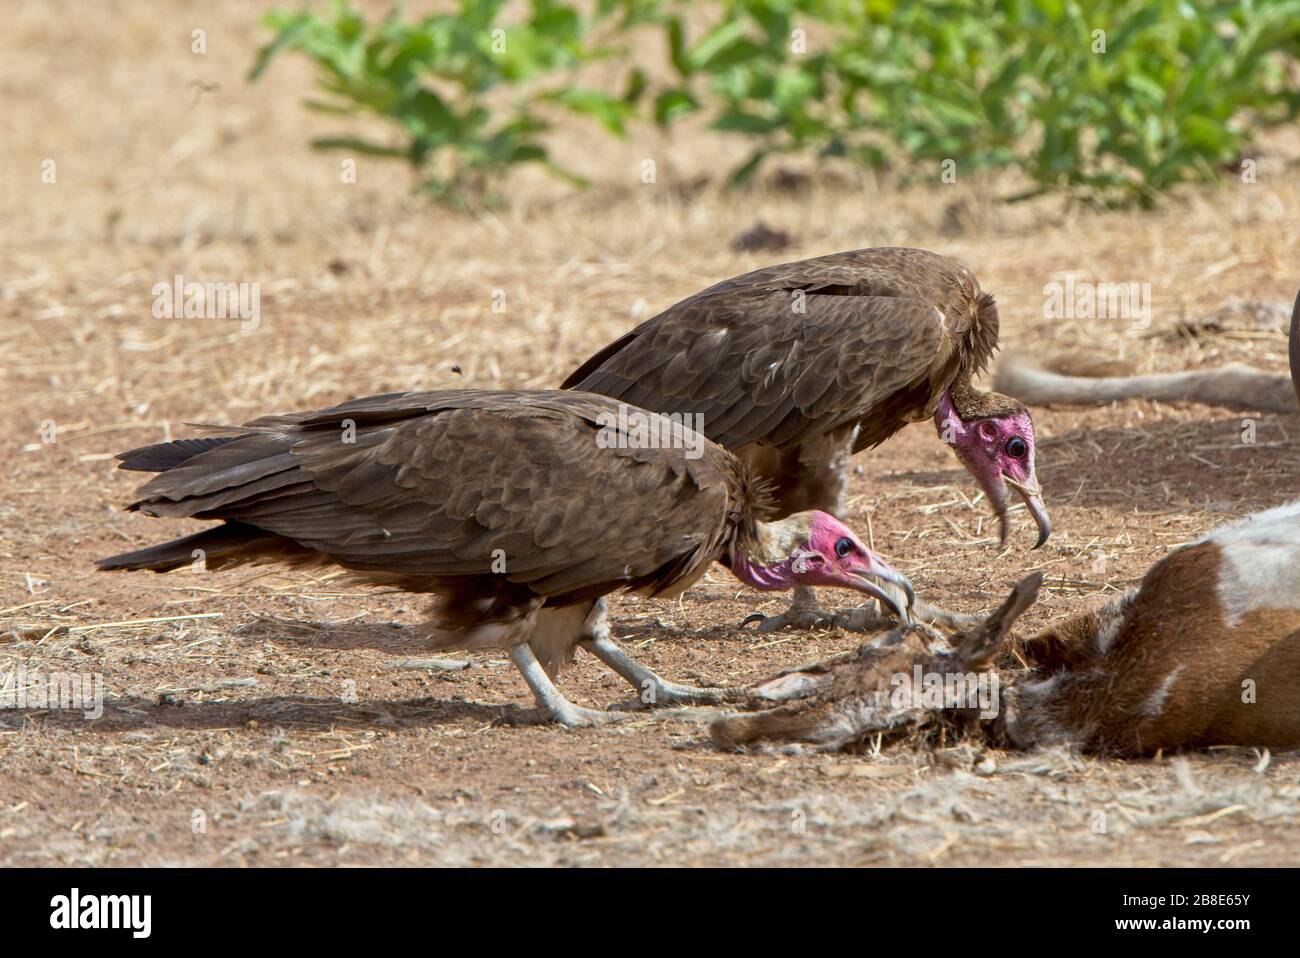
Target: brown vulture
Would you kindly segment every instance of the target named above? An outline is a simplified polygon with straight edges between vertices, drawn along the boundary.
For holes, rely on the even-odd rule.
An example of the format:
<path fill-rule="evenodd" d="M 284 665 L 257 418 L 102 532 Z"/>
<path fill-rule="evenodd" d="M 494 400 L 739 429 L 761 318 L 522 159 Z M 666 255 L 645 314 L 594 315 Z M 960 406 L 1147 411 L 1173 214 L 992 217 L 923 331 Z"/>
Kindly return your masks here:
<path fill-rule="evenodd" d="M 921 249 L 872 247 L 762 268 L 717 284 L 670 307 L 595 354 L 567 378 L 562 386 L 606 395 L 664 414 L 693 415 L 695 428 L 736 453 L 775 487 L 778 516 L 815 508 L 840 515 L 851 455 L 887 440 L 908 423 L 931 419 L 987 496 L 999 518 L 1003 546 L 1007 536 L 1008 486 L 1018 491 L 1039 527 L 1038 547 L 1048 540 L 1050 525 L 1036 477 L 1034 431 L 1028 410 L 1017 399 L 976 389 L 970 380 L 985 368 L 998 344 L 998 315 L 992 295 L 982 292 L 971 272 L 949 258 Z M 846 621 L 821 612 L 811 590 L 800 588 L 787 614 L 761 620 L 760 630 Z"/>
<path fill-rule="evenodd" d="M 575 707 L 552 682 L 580 644 L 636 687 L 647 704 L 723 701 L 736 690 L 698 689 L 666 682 L 627 655 L 611 640 L 603 596 L 620 588 L 652 596 L 676 596 L 719 560 L 741 581 L 765 591 L 805 585 L 840 586 L 888 599 L 874 578 L 910 596 L 912 588 L 838 520 L 822 512 L 803 512 L 763 522 L 764 492 L 745 464 L 723 448 L 669 419 L 604 397 L 577 392 L 451 390 L 364 397 L 321 411 L 264 417 L 209 437 L 149 445 L 119 455 L 124 469 L 155 472 L 129 509 L 150 515 L 219 520 L 220 524 L 187 537 L 99 561 L 100 568 L 169 571 L 203 559 L 208 569 L 254 561 L 333 561 L 363 581 L 439 595 L 431 637 L 433 648 L 506 648 L 529 685 L 545 718 L 574 726 L 609 720 L 610 713 Z"/>

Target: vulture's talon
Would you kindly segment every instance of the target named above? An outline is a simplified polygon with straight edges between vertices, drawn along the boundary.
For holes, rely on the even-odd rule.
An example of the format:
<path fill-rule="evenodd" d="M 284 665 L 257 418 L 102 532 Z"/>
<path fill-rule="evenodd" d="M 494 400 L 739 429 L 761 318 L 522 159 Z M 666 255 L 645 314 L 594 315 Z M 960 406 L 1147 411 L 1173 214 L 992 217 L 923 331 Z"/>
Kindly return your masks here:
<path fill-rule="evenodd" d="M 578 706 L 573 706 L 569 708 L 553 712 L 544 712 L 544 721 L 562 725 L 569 728 L 592 728 L 628 720 L 630 716 L 624 713 L 585 708 Z"/>
<path fill-rule="evenodd" d="M 611 705 L 609 709 L 621 712 L 642 711 L 655 708 L 712 705 L 744 701 L 747 696 L 747 690 L 739 687 L 728 687 L 710 688 L 689 686 L 676 683 L 665 683 L 653 689 L 653 695 L 648 701 L 644 695 Z"/>
<path fill-rule="evenodd" d="M 621 713 L 636 712 L 647 711 L 651 706 L 638 697 L 616 702 L 612 704 L 608 707 L 609 711 Z"/>
<path fill-rule="evenodd" d="M 690 686 L 673 683 L 667 683 L 656 691 L 656 700 L 653 704 L 657 706 L 670 705 L 714 705 L 730 702 L 744 701 L 747 690 L 736 687 L 723 687 L 711 688 Z"/>
<path fill-rule="evenodd" d="M 836 625 L 835 617 L 820 609 L 801 609 L 791 608 L 784 613 L 774 616 L 765 616 L 756 613 L 749 616 L 741 623 L 742 628 L 753 622 L 758 622 L 757 633 L 764 634 L 782 630 L 790 627 L 807 632 L 816 629 L 828 630 Z"/>

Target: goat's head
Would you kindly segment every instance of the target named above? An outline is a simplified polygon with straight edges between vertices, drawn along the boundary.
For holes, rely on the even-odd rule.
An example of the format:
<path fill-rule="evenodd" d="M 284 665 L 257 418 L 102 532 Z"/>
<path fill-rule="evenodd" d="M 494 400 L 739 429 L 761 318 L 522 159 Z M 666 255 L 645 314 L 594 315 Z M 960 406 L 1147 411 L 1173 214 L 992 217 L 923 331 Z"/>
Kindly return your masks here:
<path fill-rule="evenodd" d="M 905 624 L 874 638 L 853 652 L 784 673 L 751 689 L 751 699 L 758 705 L 785 704 L 754 713 L 727 715 L 715 721 L 710 729 L 715 743 L 730 748 L 759 740 L 802 742 L 824 749 L 843 749 L 878 733 L 892 733 L 923 724 L 942 712 L 956 716 L 993 718 L 967 698 L 962 705 L 945 701 L 933 707 L 912 678 L 919 671 L 923 677 L 940 676 L 940 685 L 971 690 L 971 678 L 987 670 L 1000 653 L 1009 649 L 1012 625 L 1034 603 L 1044 578 L 1037 572 L 1019 583 L 1002 605 L 977 626 L 947 637 L 924 625 Z M 948 679 L 964 680 L 964 686 Z"/>

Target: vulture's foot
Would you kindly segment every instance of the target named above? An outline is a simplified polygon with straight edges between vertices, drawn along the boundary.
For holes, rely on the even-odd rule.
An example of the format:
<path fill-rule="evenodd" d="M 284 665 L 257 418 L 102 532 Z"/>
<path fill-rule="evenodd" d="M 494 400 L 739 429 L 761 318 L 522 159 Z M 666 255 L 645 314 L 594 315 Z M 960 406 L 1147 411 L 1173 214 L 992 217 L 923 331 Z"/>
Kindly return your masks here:
<path fill-rule="evenodd" d="M 554 708 L 539 708 L 535 714 L 537 715 L 536 724 L 559 724 L 569 728 L 593 728 L 627 720 L 630 716 L 625 713 L 580 707 L 566 700 L 564 705 Z"/>
<path fill-rule="evenodd" d="M 668 706 L 716 705 L 746 700 L 748 690 L 736 687 L 714 688 L 696 687 L 660 680 L 656 683 L 648 682 L 644 685 L 638 698 L 613 705 L 611 709 L 626 710 L 635 710 Z"/>
<path fill-rule="evenodd" d="M 746 689 L 736 687 L 725 687 L 709 688 L 692 686 L 669 682 L 663 682 L 654 690 L 655 700 L 647 704 L 684 706 L 693 705 L 717 705 L 729 702 L 743 701 L 746 697 Z"/>
<path fill-rule="evenodd" d="M 862 633 L 870 633 L 892 629 L 898 626 L 898 620 L 890 615 L 884 614 L 872 604 L 864 607 L 836 613 L 832 618 L 834 624 L 840 628 L 848 631 Z"/>
<path fill-rule="evenodd" d="M 883 612 L 873 603 L 864 607 L 837 613 L 831 617 L 834 625 L 847 631 L 863 633 L 873 633 L 898 627 L 900 622 L 893 616 Z M 911 610 L 913 622 L 947 628 L 967 628 L 984 620 L 980 616 L 955 612 L 917 598 Z"/>
<path fill-rule="evenodd" d="M 799 586 L 794 589 L 792 604 L 786 612 L 775 616 L 766 616 L 756 613 L 745 618 L 741 624 L 743 628 L 754 622 L 758 623 L 757 631 L 762 634 L 789 628 L 806 631 L 817 629 L 828 630 L 840 624 L 836 615 L 828 612 L 818 604 L 815 591 L 811 587 Z"/>
<path fill-rule="evenodd" d="M 526 722 L 531 724 L 556 723 L 573 728 L 599 726 L 625 720 L 629 717 L 625 714 L 585 708 L 570 702 L 554 684 L 539 662 L 528 643 L 522 642 L 511 646 L 509 654 L 532 691 L 538 706 L 537 711 L 531 714 Z"/>
<path fill-rule="evenodd" d="M 793 606 L 784 613 L 774 616 L 767 616 L 757 613 L 752 614 L 744 619 L 741 624 L 742 629 L 753 623 L 758 622 L 757 632 L 766 633 L 778 631 L 788 628 L 806 631 L 817 629 L 827 630 L 836 626 L 838 617 L 820 608 L 800 608 Z"/>
<path fill-rule="evenodd" d="M 665 680 L 652 670 L 629 655 L 601 630 L 581 641 L 580 645 L 629 682 L 638 692 L 639 698 L 630 703 L 614 706 L 622 709 L 666 706 L 711 705 L 744 700 L 745 690 L 737 688 L 704 688 L 685 685 Z"/>

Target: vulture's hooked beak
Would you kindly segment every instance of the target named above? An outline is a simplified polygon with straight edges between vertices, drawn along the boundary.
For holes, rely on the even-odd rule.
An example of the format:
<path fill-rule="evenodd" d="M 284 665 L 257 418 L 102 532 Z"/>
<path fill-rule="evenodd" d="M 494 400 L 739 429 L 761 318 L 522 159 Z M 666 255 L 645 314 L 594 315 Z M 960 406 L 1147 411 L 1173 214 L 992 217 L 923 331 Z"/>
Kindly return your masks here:
<path fill-rule="evenodd" d="M 882 605 L 890 609 L 894 616 L 904 623 L 912 623 L 911 611 L 915 603 L 915 596 L 913 587 L 908 578 L 882 564 L 875 566 L 870 574 L 851 573 L 857 590 L 867 593 L 880 601 Z M 872 580 L 877 580 L 894 586 L 906 596 L 906 609 L 900 608 L 896 598 Z"/>
<path fill-rule="evenodd" d="M 1041 497 L 1042 492 L 1041 487 L 1030 486 L 1017 480 L 1004 472 L 1001 477 L 1005 485 L 1014 489 L 1024 498 L 1027 509 L 1033 518 L 1039 530 L 1039 536 L 1034 549 L 1038 549 L 1046 543 L 1051 533 L 1051 523 Z M 1004 494 L 1001 501 L 996 504 L 1000 527 L 1000 548 L 1005 548 L 1009 534 L 1009 525 Z"/>

